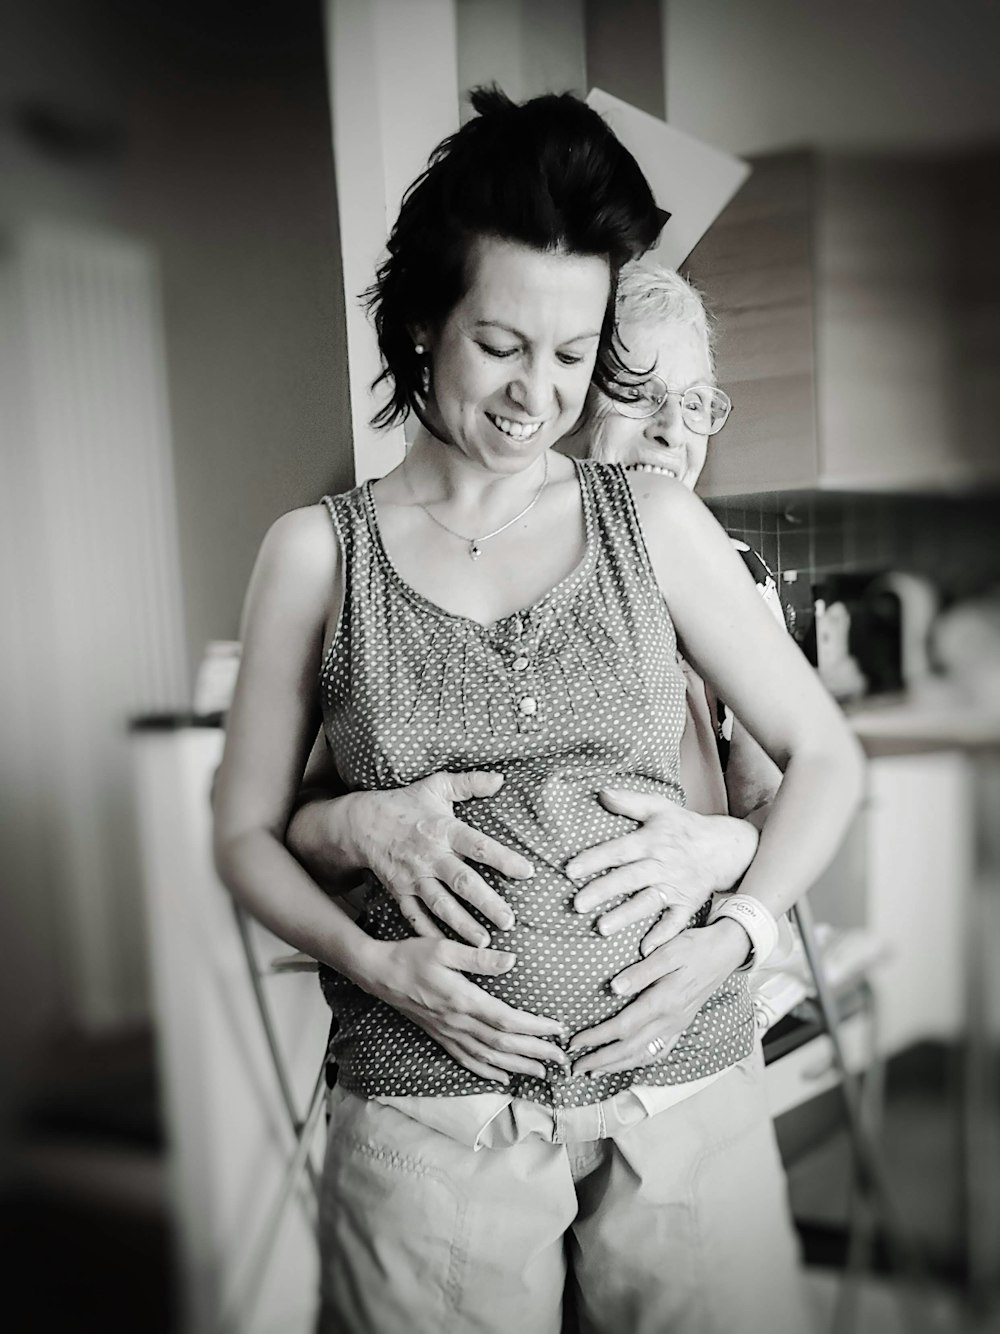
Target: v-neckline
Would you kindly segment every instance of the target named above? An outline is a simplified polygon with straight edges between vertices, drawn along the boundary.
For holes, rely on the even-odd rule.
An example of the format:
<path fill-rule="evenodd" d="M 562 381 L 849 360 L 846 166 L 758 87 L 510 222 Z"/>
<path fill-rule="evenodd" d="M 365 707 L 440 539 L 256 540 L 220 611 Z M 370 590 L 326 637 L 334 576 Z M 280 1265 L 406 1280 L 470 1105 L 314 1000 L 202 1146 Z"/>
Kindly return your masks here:
<path fill-rule="evenodd" d="M 438 617 L 472 626 L 485 633 L 490 633 L 516 619 L 527 619 L 551 602 L 573 591 L 591 569 L 596 553 L 594 505 L 589 476 L 581 461 L 571 456 L 583 505 L 585 529 L 585 548 L 580 560 L 570 571 L 529 605 L 488 621 L 483 621 L 446 609 L 414 588 L 401 574 L 386 551 L 380 528 L 376 503 L 372 492 L 373 480 L 369 479 L 361 487 L 363 507 L 378 557 L 401 592 L 410 600 Z"/>

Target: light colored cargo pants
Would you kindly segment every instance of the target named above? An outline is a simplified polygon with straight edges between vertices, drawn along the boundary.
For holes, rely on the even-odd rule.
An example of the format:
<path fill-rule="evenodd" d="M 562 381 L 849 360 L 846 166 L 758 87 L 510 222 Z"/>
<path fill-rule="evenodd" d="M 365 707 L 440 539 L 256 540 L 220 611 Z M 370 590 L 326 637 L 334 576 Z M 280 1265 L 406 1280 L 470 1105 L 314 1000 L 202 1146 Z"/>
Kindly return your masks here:
<path fill-rule="evenodd" d="M 330 1127 L 321 1206 L 323 1262 L 320 1334 L 560 1334 L 564 1285 L 574 1283 L 581 1334 L 808 1334 L 810 1324 L 804 1308 L 782 1170 L 763 1094 L 760 1048 L 710 1086 L 675 1106 L 601 1138 L 555 1142 L 556 1122 L 547 1138 L 534 1129 L 508 1147 L 476 1150 L 384 1104 L 337 1092 Z"/>

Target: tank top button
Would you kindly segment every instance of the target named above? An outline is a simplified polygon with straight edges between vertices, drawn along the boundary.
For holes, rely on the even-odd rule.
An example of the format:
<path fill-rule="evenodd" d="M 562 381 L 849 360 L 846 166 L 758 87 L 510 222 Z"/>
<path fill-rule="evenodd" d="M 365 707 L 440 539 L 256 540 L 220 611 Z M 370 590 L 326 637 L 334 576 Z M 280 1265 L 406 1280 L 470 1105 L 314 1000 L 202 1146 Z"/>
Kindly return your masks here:
<path fill-rule="evenodd" d="M 519 711 L 525 715 L 532 715 L 536 713 L 537 707 L 537 702 L 533 697 L 525 696 L 519 701 Z"/>
<path fill-rule="evenodd" d="M 520 672 L 526 669 L 528 665 L 528 659 L 522 655 L 513 660 L 512 665 L 511 663 L 512 670 Z"/>

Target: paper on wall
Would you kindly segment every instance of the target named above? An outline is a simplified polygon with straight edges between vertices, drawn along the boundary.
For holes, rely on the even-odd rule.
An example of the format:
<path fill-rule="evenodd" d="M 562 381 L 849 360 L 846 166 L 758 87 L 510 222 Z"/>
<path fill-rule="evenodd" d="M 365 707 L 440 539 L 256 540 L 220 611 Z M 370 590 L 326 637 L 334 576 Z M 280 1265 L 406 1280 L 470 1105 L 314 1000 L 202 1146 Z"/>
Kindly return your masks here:
<path fill-rule="evenodd" d="M 660 241 L 647 257 L 668 268 L 677 270 L 750 174 L 750 164 L 676 129 L 660 119 L 594 87 L 587 96 L 587 103 L 607 120 L 611 128 L 636 159 L 651 186 L 657 205 L 671 215 L 663 228 Z"/>

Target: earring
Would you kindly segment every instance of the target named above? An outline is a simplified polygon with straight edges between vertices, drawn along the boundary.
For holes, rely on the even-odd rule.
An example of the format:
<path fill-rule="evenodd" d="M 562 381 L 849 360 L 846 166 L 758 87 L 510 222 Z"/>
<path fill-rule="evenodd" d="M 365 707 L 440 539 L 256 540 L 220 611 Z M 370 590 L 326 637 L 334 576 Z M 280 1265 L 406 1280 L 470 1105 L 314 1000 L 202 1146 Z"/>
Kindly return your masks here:
<path fill-rule="evenodd" d="M 429 393 L 430 387 L 430 364 L 429 355 L 420 368 L 421 392 L 422 396 L 426 399 Z M 427 352 L 425 345 L 421 342 L 414 343 L 414 351 L 417 356 L 421 358 L 425 357 Z"/>

